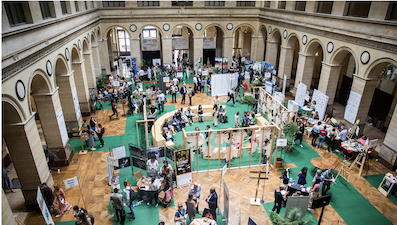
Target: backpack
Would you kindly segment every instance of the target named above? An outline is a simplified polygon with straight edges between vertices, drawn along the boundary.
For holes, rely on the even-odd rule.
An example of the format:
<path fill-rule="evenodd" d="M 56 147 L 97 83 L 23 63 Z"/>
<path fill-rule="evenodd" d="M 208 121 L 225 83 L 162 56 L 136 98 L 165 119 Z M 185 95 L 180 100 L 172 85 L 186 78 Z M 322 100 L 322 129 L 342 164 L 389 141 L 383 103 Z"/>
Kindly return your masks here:
<path fill-rule="evenodd" d="M 130 196 L 130 201 L 134 201 L 136 199 L 137 195 L 135 191 L 131 188 L 129 192 Z"/>

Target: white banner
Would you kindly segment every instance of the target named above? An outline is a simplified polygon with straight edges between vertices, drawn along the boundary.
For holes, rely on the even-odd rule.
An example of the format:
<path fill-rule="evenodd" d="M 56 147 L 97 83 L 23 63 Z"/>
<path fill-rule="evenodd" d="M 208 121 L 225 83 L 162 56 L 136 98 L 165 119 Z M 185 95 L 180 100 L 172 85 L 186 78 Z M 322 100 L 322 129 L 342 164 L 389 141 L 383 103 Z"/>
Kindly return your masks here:
<path fill-rule="evenodd" d="M 161 59 L 159 58 L 155 58 L 157 59 L 152 59 L 152 63 L 154 67 L 155 66 L 158 64 L 160 67 L 161 65 Z"/>
<path fill-rule="evenodd" d="M 229 223 L 229 190 L 226 182 L 223 178 L 223 190 L 224 198 L 223 200 L 224 204 L 223 215 L 225 223 L 226 224 L 228 225 Z"/>
<path fill-rule="evenodd" d="M 142 41 L 142 51 L 159 51 L 160 49 L 159 40 L 157 39 L 148 38 L 144 38 Z"/>
<path fill-rule="evenodd" d="M 178 187 L 183 186 L 184 186 L 188 185 L 192 183 L 192 173 L 187 173 L 183 174 L 176 176 L 177 182 Z"/>
<path fill-rule="evenodd" d="M 185 37 L 173 37 L 172 40 L 172 49 L 175 50 L 183 50 L 188 49 L 188 39 Z"/>
<path fill-rule="evenodd" d="M 266 92 L 267 92 L 271 95 L 272 95 L 273 87 L 272 86 L 272 82 L 268 81 L 265 81 L 265 88 Z"/>
<path fill-rule="evenodd" d="M 113 157 L 117 159 L 126 157 L 125 146 L 120 146 L 122 147 L 113 148 Z"/>
<path fill-rule="evenodd" d="M 299 106 L 303 107 L 305 102 L 305 98 L 307 86 L 303 83 L 301 83 L 303 82 L 299 83 L 297 89 L 295 97 L 295 102 L 297 102 Z"/>
<path fill-rule="evenodd" d="M 44 199 L 41 192 L 40 187 L 38 187 L 37 191 L 37 195 L 36 199 L 39 207 L 45 220 L 45 222 L 49 225 L 53 225 L 55 224 L 51 216 L 51 214 L 48 209 Z"/>
<path fill-rule="evenodd" d="M 182 78 L 183 77 L 183 73 L 182 72 L 178 72 L 177 74 L 177 78 Z"/>
<path fill-rule="evenodd" d="M 108 157 L 108 164 L 114 166 L 119 167 L 119 162 L 117 158 L 112 157 Z"/>
<path fill-rule="evenodd" d="M 68 189 L 79 185 L 78 179 L 77 177 L 73 177 L 69 179 L 67 179 L 63 181 L 65 185 L 65 189 Z"/>
<path fill-rule="evenodd" d="M 216 49 L 216 37 L 204 37 L 203 40 L 203 49 Z"/>
<path fill-rule="evenodd" d="M 361 95 L 353 91 L 351 91 L 349 97 L 348 102 L 346 106 L 344 115 L 344 119 L 353 124 L 355 124 L 355 122 L 359 107 L 361 99 Z"/>
<path fill-rule="evenodd" d="M 315 88 L 312 99 L 312 104 L 314 100 L 315 102 L 316 100 L 315 111 L 317 111 L 318 112 L 320 121 L 322 121 L 324 117 L 326 111 L 327 105 L 329 98 L 328 96 L 322 93 L 316 89 Z"/>
<path fill-rule="evenodd" d="M 81 116 L 81 113 L 79 103 L 77 92 L 77 91 L 75 87 L 72 91 L 73 100 L 76 114 L 77 120 L 79 120 Z"/>
<path fill-rule="evenodd" d="M 57 110 L 56 114 L 59 130 L 60 132 L 63 145 L 64 147 L 69 139 L 67 130 L 63 114 L 62 107 L 60 107 L 58 111 Z"/>
<path fill-rule="evenodd" d="M 287 146 L 287 139 L 277 139 L 277 141 L 276 146 L 280 147 L 284 147 Z"/>
<path fill-rule="evenodd" d="M 227 170 L 227 165 L 226 163 L 222 169 L 222 179 Z"/>

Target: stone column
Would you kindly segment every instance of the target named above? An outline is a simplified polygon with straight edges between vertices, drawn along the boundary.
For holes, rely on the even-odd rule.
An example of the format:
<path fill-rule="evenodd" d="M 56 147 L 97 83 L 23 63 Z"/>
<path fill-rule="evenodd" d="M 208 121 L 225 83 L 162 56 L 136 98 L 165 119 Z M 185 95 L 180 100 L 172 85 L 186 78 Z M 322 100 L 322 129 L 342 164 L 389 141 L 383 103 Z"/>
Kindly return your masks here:
<path fill-rule="evenodd" d="M 14 217 L 13 213 L 9 204 L 6 196 L 3 189 L 2 196 L 2 224 L 17 225 L 16 221 L 14 218 Z"/>
<path fill-rule="evenodd" d="M 356 120 L 360 120 L 359 126 L 360 128 L 360 133 L 361 135 L 364 130 L 364 129 L 368 115 L 368 114 L 377 83 L 377 79 L 367 79 L 354 75 L 353 77 L 353 81 L 351 91 L 353 91 L 361 95 L 361 99 L 358 111 L 356 118 Z"/>
<path fill-rule="evenodd" d="M 53 186 L 53 178 L 49 171 L 46 160 L 36 123 L 34 113 L 27 120 L 21 123 L 13 124 L 3 124 L 3 128 L 6 132 L 3 133 L 4 137 L 20 182 L 22 191 L 25 199 L 25 204 L 28 211 L 37 209 L 37 204 L 36 200 L 37 188 L 41 183 L 46 182 L 49 186 Z"/>
<path fill-rule="evenodd" d="M 93 61 L 92 51 L 90 52 L 83 53 L 84 58 L 85 72 L 86 70 L 87 84 L 88 88 L 95 88 L 96 86 L 96 79 L 94 66 Z"/>
<path fill-rule="evenodd" d="M 289 87 L 290 80 L 291 76 L 292 65 L 293 61 L 293 56 L 294 48 L 289 47 L 281 46 L 280 58 L 278 72 L 277 71 L 277 75 L 282 81 L 284 78 L 284 73 L 287 77 L 287 87 Z"/>
<path fill-rule="evenodd" d="M 264 52 L 265 54 L 265 44 L 266 38 L 262 36 L 258 36 L 260 37 L 257 37 L 256 50 L 257 61 L 265 61 Z"/>
<path fill-rule="evenodd" d="M 54 155 L 55 159 L 54 166 L 63 166 L 69 164 L 73 156 L 73 152 L 69 143 L 68 133 L 66 127 L 58 91 L 58 87 L 53 93 L 42 93 L 33 95 L 35 102 L 40 118 L 40 120 L 45 138 L 48 149 Z"/>
<path fill-rule="evenodd" d="M 257 45 L 258 37 L 252 36 L 251 39 L 251 46 L 250 55 L 250 59 L 255 62 L 256 61 L 260 61 L 257 58 Z"/>
<path fill-rule="evenodd" d="M 198 59 L 203 57 L 203 37 L 193 37 L 194 47 L 194 60 Z M 207 63 L 207 59 L 203 59 L 203 65 Z"/>
<path fill-rule="evenodd" d="M 223 53 L 222 54 L 224 58 L 228 58 L 228 66 L 232 65 L 233 57 L 233 47 L 232 49 L 234 37 L 223 37 L 223 45 L 222 49 Z"/>
<path fill-rule="evenodd" d="M 315 58 L 314 55 L 305 55 L 299 52 L 298 64 L 297 69 L 295 81 L 295 86 L 297 89 L 299 82 L 299 81 L 303 83 L 310 89 L 313 74 Z"/>
<path fill-rule="evenodd" d="M 171 66 L 172 62 L 172 38 L 164 38 L 163 36 L 162 41 L 162 53 L 163 63 L 170 64 Z"/>
<path fill-rule="evenodd" d="M 72 68 L 74 71 L 75 85 L 76 87 L 79 100 L 80 108 L 82 114 L 85 115 L 90 115 L 89 94 L 89 89 L 88 89 L 86 73 L 84 63 L 85 60 L 83 60 L 79 62 L 72 62 Z"/>
<path fill-rule="evenodd" d="M 81 114 L 78 96 L 74 78 L 74 73 L 70 73 L 72 74 L 57 76 L 57 85 L 59 88 L 59 95 L 61 103 L 65 121 L 66 126 L 69 134 L 73 131 L 73 128 L 77 128 L 81 126 L 83 122 Z"/>
<path fill-rule="evenodd" d="M 388 168 L 388 169 L 393 170 L 396 168 L 397 164 L 397 141 L 396 143 L 397 137 L 397 107 L 394 107 L 394 112 L 390 122 L 390 124 L 383 143 L 379 151 L 380 162 Z"/>
<path fill-rule="evenodd" d="M 276 65 L 278 49 L 280 43 L 271 41 L 267 41 L 266 54 L 266 59 L 265 61 L 269 62 L 271 65 L 275 67 Z M 278 69 L 276 68 L 275 68 L 276 70 Z M 278 74 L 278 71 L 277 72 Z"/>
<path fill-rule="evenodd" d="M 338 83 L 339 75 L 340 75 L 341 65 L 333 65 L 323 62 L 322 63 L 322 67 L 321 72 L 318 89 L 319 91 L 328 96 L 329 96 L 328 105 L 333 105 Z"/>
<path fill-rule="evenodd" d="M 106 74 L 111 74 L 110 66 L 109 62 L 109 58 L 107 46 L 107 39 L 101 39 L 103 40 L 98 40 L 98 41 L 99 59 L 100 59 L 101 70 L 105 68 Z"/>
<path fill-rule="evenodd" d="M 138 67 L 141 67 L 142 60 L 141 57 L 141 51 L 140 38 L 134 38 L 136 39 L 130 38 L 130 48 L 131 58 L 136 58 L 136 63 Z"/>
<path fill-rule="evenodd" d="M 93 58 L 94 72 L 95 78 L 99 76 L 102 73 L 101 68 L 101 63 L 99 55 L 99 50 L 98 45 L 92 45 Z"/>

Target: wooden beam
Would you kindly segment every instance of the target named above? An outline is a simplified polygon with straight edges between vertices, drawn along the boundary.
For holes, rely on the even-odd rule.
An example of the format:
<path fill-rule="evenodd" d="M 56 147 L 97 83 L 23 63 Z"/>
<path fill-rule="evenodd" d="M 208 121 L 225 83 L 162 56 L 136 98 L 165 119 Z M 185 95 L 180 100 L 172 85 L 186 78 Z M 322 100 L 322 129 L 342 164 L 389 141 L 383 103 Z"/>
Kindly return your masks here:
<path fill-rule="evenodd" d="M 218 171 L 220 168 L 220 158 L 221 144 L 221 138 L 222 132 L 219 131 L 217 132 L 219 136 L 218 139 Z"/>
<path fill-rule="evenodd" d="M 275 159 L 274 163 L 275 163 L 277 159 L 278 147 L 276 144 L 275 156 L 274 161 Z M 277 140 L 278 139 L 281 137 L 281 130 L 278 130 Z"/>
<path fill-rule="evenodd" d="M 263 153 L 263 149 L 264 135 L 265 129 L 262 129 L 262 138 L 260 140 L 260 152 L 259 163 L 259 167 L 261 164 L 261 158 Z"/>
<path fill-rule="evenodd" d="M 261 126 L 255 125 L 254 127 L 250 127 L 234 128 L 222 129 L 218 129 L 215 131 L 220 131 L 225 132 L 223 131 L 228 131 L 233 130 L 231 131 L 247 130 L 245 129 L 249 130 L 254 129 L 267 128 L 278 127 L 274 124 L 270 124 L 272 125 L 265 126 Z M 186 134 L 192 134 L 199 133 L 202 131 L 188 131 L 190 132 L 186 132 Z"/>
<path fill-rule="evenodd" d="M 197 161 L 197 173 L 199 170 L 199 161 L 198 163 L 199 159 L 199 142 L 198 141 L 199 133 L 196 133 L 196 139 L 197 143 L 196 141 L 197 145 L 196 143 L 197 151 L 196 149 Z"/>
<path fill-rule="evenodd" d="M 229 153 L 229 157 L 228 161 L 229 160 L 228 167 L 230 170 L 230 164 L 231 164 L 230 160 L 231 162 L 232 147 L 233 134 L 231 130 L 230 133 L 230 140 Z"/>
<path fill-rule="evenodd" d="M 241 130 L 241 137 L 240 150 L 239 148 L 240 153 L 239 164 L 239 169 L 241 166 L 241 162 L 243 147 L 243 143 L 244 139 L 243 141 L 244 130 Z"/>
<path fill-rule="evenodd" d="M 139 128 L 138 127 L 139 125 L 137 121 L 136 123 L 137 136 L 138 144 L 139 148 L 140 147 L 139 134 Z"/>
<path fill-rule="evenodd" d="M 271 162 L 272 162 L 273 149 L 275 136 L 276 128 L 272 128 L 271 141 L 271 146 L 269 160 L 268 160 L 272 166 Z"/>
<path fill-rule="evenodd" d="M 250 168 L 251 164 L 252 152 L 253 150 L 252 151 L 253 147 L 254 134 L 254 130 L 252 130 L 251 135 L 251 145 L 250 152 L 249 165 Z"/>

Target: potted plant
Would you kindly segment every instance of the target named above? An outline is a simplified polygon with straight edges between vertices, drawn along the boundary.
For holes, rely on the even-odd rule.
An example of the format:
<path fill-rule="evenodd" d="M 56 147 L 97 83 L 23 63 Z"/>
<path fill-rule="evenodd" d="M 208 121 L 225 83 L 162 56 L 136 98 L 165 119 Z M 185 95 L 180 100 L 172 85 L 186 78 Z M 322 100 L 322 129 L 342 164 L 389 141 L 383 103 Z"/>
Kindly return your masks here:
<path fill-rule="evenodd" d="M 287 139 L 287 146 L 284 147 L 286 151 L 287 152 L 291 152 L 293 148 L 294 143 L 293 139 L 295 134 L 299 131 L 299 127 L 297 124 L 293 123 L 286 123 L 282 129 L 282 130 L 285 135 Z"/>
<path fill-rule="evenodd" d="M 274 225 L 309 225 L 313 223 L 310 221 L 308 216 L 303 216 L 300 209 L 296 207 L 295 207 L 291 209 L 285 217 L 283 217 L 278 214 L 274 212 L 270 212 L 270 218 Z"/>
<path fill-rule="evenodd" d="M 98 91 L 99 90 L 104 88 L 105 82 L 107 78 L 107 75 L 103 73 L 102 73 L 96 78 L 96 83 Z"/>
<path fill-rule="evenodd" d="M 245 95 L 243 98 L 242 102 L 243 104 L 247 104 L 247 105 L 252 107 L 255 103 L 255 100 L 253 96 L 249 95 Z"/>

